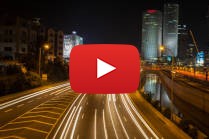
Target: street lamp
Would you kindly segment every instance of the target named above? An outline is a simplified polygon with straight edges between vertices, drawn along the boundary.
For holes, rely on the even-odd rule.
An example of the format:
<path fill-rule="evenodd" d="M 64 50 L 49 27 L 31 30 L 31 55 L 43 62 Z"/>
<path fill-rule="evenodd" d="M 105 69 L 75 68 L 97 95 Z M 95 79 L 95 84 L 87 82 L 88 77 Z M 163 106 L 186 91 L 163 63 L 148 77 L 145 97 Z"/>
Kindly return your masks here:
<path fill-rule="evenodd" d="M 41 78 L 41 65 L 42 51 L 42 47 L 43 47 L 44 50 L 48 50 L 50 47 L 48 43 L 43 43 L 45 44 L 39 48 L 39 61 L 38 65 L 39 69 L 38 67 L 38 72 Z"/>
<path fill-rule="evenodd" d="M 173 71 L 174 67 L 174 54 L 172 50 L 168 48 L 164 47 L 166 46 L 161 45 L 160 47 L 160 51 L 164 51 L 165 49 L 169 51 L 172 55 L 172 59 L 171 72 L 172 83 L 171 92 L 171 119 L 172 121 L 173 107 L 174 109 L 173 102 L 173 93 L 174 89 L 173 84 L 174 80 L 173 82 L 174 78 L 173 74 L 176 72 Z"/>

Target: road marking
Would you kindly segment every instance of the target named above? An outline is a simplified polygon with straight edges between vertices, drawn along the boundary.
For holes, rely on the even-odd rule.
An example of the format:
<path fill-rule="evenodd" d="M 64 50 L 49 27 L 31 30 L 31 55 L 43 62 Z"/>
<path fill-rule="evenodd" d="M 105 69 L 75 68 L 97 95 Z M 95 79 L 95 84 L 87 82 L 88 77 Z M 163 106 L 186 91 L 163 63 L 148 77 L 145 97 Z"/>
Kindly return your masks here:
<path fill-rule="evenodd" d="M 40 110 L 42 111 L 32 111 L 28 112 L 28 114 L 32 113 L 36 114 L 34 113 L 43 113 L 44 112 L 53 114 L 58 115 L 60 115 L 60 113 L 58 113 L 50 111 L 44 111 Z"/>
<path fill-rule="evenodd" d="M 96 133 L 97 127 L 97 109 L 95 109 L 95 113 L 94 126 L 94 139 L 98 138 L 96 137 L 97 135 L 97 131 Z"/>
<path fill-rule="evenodd" d="M 53 108 L 55 104 L 49 103 L 48 104 L 44 104 L 39 107 L 41 107 L 48 106 L 52 106 Z M 63 104 L 56 104 L 57 107 L 58 105 L 61 106 L 67 107 L 67 105 Z"/>
<path fill-rule="evenodd" d="M 38 114 L 40 115 L 37 115 L 33 116 L 35 115 L 31 116 L 23 116 L 18 118 L 18 119 L 29 118 L 34 118 L 43 117 L 44 118 L 56 120 L 58 118 L 49 117 L 44 115 Z"/>
<path fill-rule="evenodd" d="M 7 129 L 2 129 L 0 130 L 1 132 L 4 131 L 9 131 L 20 130 L 24 129 L 31 130 L 36 132 L 45 133 L 43 134 L 48 134 L 48 132 L 37 129 L 29 127 L 21 127 L 17 128 L 13 128 Z"/>
<path fill-rule="evenodd" d="M 78 120 L 78 118 L 79 118 L 82 107 L 83 106 L 80 107 L 75 120 L 71 134 L 71 135 L 70 139 L 73 139 L 74 134 L 75 130 Z"/>
<path fill-rule="evenodd" d="M 30 121 L 25 121 L 17 122 L 13 122 L 7 123 L 11 125 L 12 124 L 18 124 L 25 123 L 29 123 L 33 122 L 43 124 L 53 126 L 51 125 L 54 125 L 49 123 L 36 120 L 28 120 Z"/>
<path fill-rule="evenodd" d="M 127 132 L 122 121 L 117 109 L 115 102 L 116 101 L 113 101 L 113 104 L 116 111 L 116 114 L 118 118 L 124 132 L 127 138 L 128 139 L 129 139 L 128 133 Z M 112 95 L 112 99 L 114 100 L 114 97 L 116 95 Z"/>
<path fill-rule="evenodd" d="M 3 111 L 5 112 L 9 112 L 13 110 L 14 109 L 9 109 L 7 110 Z"/>
<path fill-rule="evenodd" d="M 105 118 L 104 109 L 103 110 L 103 123 L 104 127 L 105 139 L 108 139 L 107 131 L 106 126 Z"/>
<path fill-rule="evenodd" d="M 16 107 L 18 108 L 24 105 L 25 104 L 21 104 Z"/>
<path fill-rule="evenodd" d="M 66 109 L 58 107 L 54 106 L 54 107 L 40 106 L 42 107 L 38 107 L 33 110 L 47 109 L 55 109 L 62 110 L 62 111 Z"/>
<path fill-rule="evenodd" d="M 82 115 L 82 120 L 84 117 L 84 112 Z"/>
<path fill-rule="evenodd" d="M 67 126 L 68 124 L 70 128 L 70 125 L 73 119 L 77 109 L 76 110 L 76 106 L 75 105 L 68 119 L 67 120 L 67 121 L 63 130 L 64 132 L 63 131 L 60 137 L 61 138 L 63 138 L 64 134 L 66 134 L 67 130 L 66 132 L 68 126 Z M 70 124 L 69 125 L 69 123 L 70 123 Z M 64 136 L 64 138 L 65 138 L 65 137 Z"/>
<path fill-rule="evenodd" d="M 48 138 L 50 134 L 60 120 L 63 116 L 65 113 L 66 112 L 67 112 L 65 116 L 63 117 L 65 118 L 68 114 L 69 110 L 67 113 L 68 108 L 70 107 L 71 109 L 72 105 L 73 103 L 74 105 L 74 101 L 71 105 L 71 103 L 69 103 L 65 111 L 61 113 L 61 114 L 57 120 L 56 121 L 54 125 L 53 124 L 53 129 L 52 127 L 50 131 L 49 131 L 47 136 L 45 137 Z M 60 128 L 62 123 L 63 123 L 64 119 L 63 118 L 63 120 L 58 128 Z M 54 134 L 53 138 L 57 135 L 55 134 Z M 58 131 L 57 129 L 56 134 Z M 85 95 L 84 94 L 84 96 L 85 96 Z M 76 97 L 76 99 L 77 99 L 77 98 Z"/>
<path fill-rule="evenodd" d="M 75 102 L 74 100 L 67 112 L 59 125 L 59 126 L 56 131 L 53 137 L 53 139 L 56 139 L 57 134 L 64 122 L 69 113 L 71 112 L 70 116 L 71 115 L 72 115 L 71 109 L 73 108 L 73 104 L 74 106 L 77 101 L 81 96 L 81 93 L 75 100 Z M 62 137 L 65 131 L 64 129 L 62 132 L 62 135 L 59 137 Z M 84 94 L 83 98 L 85 96 Z M 80 99 L 80 101 L 81 101 L 81 100 Z M 74 107 L 75 109 L 75 106 Z M 74 110 L 73 109 L 73 111 L 74 111 Z M 69 118 L 70 118 L 70 117 L 69 116 Z M 66 127 L 66 124 L 65 125 Z"/>
<path fill-rule="evenodd" d="M 67 129 L 69 130 L 65 133 L 69 132 L 70 127 L 73 121 L 75 115 L 78 110 L 79 106 L 82 107 L 80 106 L 85 96 L 86 95 L 84 95 L 79 102 L 79 103 L 74 113 L 71 118 L 71 121 L 69 117 L 68 122 L 70 124 L 67 124 L 65 125 L 69 127 Z M 67 138 L 67 134 L 65 134 L 64 138 Z M 70 131 L 71 135 L 72 135 L 72 134 Z M 75 126 L 75 121 L 74 124 Z M 78 114 L 77 115 L 78 117 Z M 69 122 L 69 121 L 70 121 L 71 122 Z M 63 134 L 62 133 L 62 135 L 63 135 Z M 62 137 L 61 136 L 61 138 L 62 138 Z"/>
<path fill-rule="evenodd" d="M 25 139 L 25 138 L 13 135 L 9 136 L 3 137 L 0 138 L 2 139 Z"/>
<path fill-rule="evenodd" d="M 114 132 L 116 136 L 117 139 L 119 139 L 118 135 L 117 134 L 115 126 L 113 120 L 112 113 L 110 109 L 110 104 L 109 104 L 111 100 L 111 97 L 108 93 L 108 99 L 109 97 L 108 101 L 109 99 L 108 106 L 109 112 L 112 125 L 113 125 Z"/>

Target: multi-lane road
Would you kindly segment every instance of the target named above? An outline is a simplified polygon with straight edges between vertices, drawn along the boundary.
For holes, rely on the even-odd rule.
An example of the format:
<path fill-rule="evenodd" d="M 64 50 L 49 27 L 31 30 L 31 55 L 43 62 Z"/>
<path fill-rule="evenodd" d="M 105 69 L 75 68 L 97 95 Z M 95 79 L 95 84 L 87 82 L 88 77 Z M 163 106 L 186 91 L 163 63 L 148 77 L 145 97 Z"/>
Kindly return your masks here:
<path fill-rule="evenodd" d="M 74 93 L 71 89 L 69 83 L 63 83 L 43 90 L 35 91 L 31 93 L 23 93 L 23 95 L 17 94 L 0 98 L 0 138 L 7 138 L 21 139 L 25 138 L 36 139 L 44 139 L 46 138 L 55 139 L 121 139 L 162 138 L 162 136 L 147 123 L 135 106 L 130 98 L 127 94 L 106 94 L 108 95 L 99 94 L 92 95 Z"/>
<path fill-rule="evenodd" d="M 142 117 L 136 110 L 130 99 L 126 94 L 122 95 L 117 95 L 111 94 L 113 95 L 79 95 L 76 101 L 72 104 L 70 109 L 69 109 L 66 117 L 62 119 L 62 121 L 55 133 L 51 137 L 55 139 L 58 138 L 68 138 L 72 139 L 74 138 L 78 139 L 79 138 L 84 139 L 82 138 L 97 139 L 97 138 L 104 139 L 115 139 L 113 138 L 120 139 L 126 138 L 129 139 L 154 138 L 158 138 L 158 136 L 149 126 Z"/>

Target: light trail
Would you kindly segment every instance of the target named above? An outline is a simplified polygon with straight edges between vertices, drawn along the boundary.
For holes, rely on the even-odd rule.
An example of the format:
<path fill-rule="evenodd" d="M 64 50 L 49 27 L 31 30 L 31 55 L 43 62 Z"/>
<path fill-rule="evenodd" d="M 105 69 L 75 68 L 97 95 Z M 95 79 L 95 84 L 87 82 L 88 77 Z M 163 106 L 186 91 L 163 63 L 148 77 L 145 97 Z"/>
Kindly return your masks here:
<path fill-rule="evenodd" d="M 109 97 L 108 102 L 109 100 L 108 105 L 108 107 L 111 121 L 114 131 L 115 134 L 117 139 L 119 139 L 118 135 L 117 134 L 115 126 L 113 120 L 112 114 L 110 109 L 110 105 L 109 104 L 111 100 L 111 97 L 108 93 L 108 99 Z"/>
<path fill-rule="evenodd" d="M 73 138 L 75 131 L 76 126 L 78 121 L 78 117 L 79 118 L 82 107 L 80 107 L 75 120 L 71 134 L 71 135 L 70 139 L 74 139 Z M 66 137 L 65 136 L 65 138 L 66 138 Z"/>
<path fill-rule="evenodd" d="M 56 89 L 58 89 L 62 87 L 68 86 L 70 84 L 68 83 L 65 84 L 57 86 L 47 89 L 32 93 L 33 94 L 26 95 L 10 101 L 0 104 L 0 110 L 8 107 L 18 103 L 29 99 L 40 95 Z"/>
<path fill-rule="evenodd" d="M 124 132 L 127 138 L 128 139 L 129 139 L 128 133 L 127 132 L 124 126 L 120 116 L 117 109 L 115 102 L 113 100 L 113 104 L 115 108 L 117 116 L 121 125 Z M 112 95 L 112 99 L 114 100 L 115 96 L 116 95 Z M 115 98 L 115 100 L 116 100 L 116 99 Z"/>
<path fill-rule="evenodd" d="M 159 138 L 156 134 L 150 127 L 147 123 L 138 112 L 134 106 L 133 105 L 130 99 L 127 95 L 127 93 L 125 96 L 129 104 L 134 111 L 138 117 L 146 127 L 156 139 L 160 139 Z"/>
<path fill-rule="evenodd" d="M 58 132 L 63 124 L 65 120 L 71 111 L 75 104 L 79 99 L 81 97 L 81 93 L 72 104 L 71 106 L 65 115 L 62 121 L 56 131 L 53 137 L 53 139 L 56 139 L 56 137 L 58 133 Z M 63 131 L 62 133 L 64 133 Z M 72 113 L 71 112 L 71 114 L 72 114 Z"/>
<path fill-rule="evenodd" d="M 135 118 L 129 108 L 126 101 L 125 100 L 125 99 L 123 95 L 121 95 L 122 101 L 126 109 L 129 114 L 129 115 L 139 130 L 146 139 L 150 139 L 149 138 L 144 131 Z"/>
<path fill-rule="evenodd" d="M 97 109 L 95 109 L 95 113 L 94 126 L 94 139 L 98 138 L 97 137 L 97 131 L 96 133 L 97 127 Z"/>
<path fill-rule="evenodd" d="M 106 126 L 105 117 L 104 108 L 103 111 L 103 123 L 104 127 L 105 139 L 108 139 L 107 129 Z"/>

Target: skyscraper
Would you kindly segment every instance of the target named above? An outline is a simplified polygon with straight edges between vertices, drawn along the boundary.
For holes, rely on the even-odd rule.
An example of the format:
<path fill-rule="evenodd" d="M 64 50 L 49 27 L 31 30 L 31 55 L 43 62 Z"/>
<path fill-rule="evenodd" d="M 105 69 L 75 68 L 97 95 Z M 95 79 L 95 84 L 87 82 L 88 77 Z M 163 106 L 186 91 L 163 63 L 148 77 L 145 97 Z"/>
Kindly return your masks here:
<path fill-rule="evenodd" d="M 160 50 L 159 48 L 162 43 L 162 14 L 160 11 L 156 10 L 148 10 L 144 12 L 143 11 L 142 22 L 142 56 L 143 60 L 151 62 L 155 62 L 158 58 L 160 55 Z"/>
<path fill-rule="evenodd" d="M 168 56 L 172 56 L 174 55 L 176 57 L 178 53 L 178 27 L 179 5 L 177 4 L 164 4 L 164 11 L 163 28 L 163 45 L 167 48 L 165 54 Z"/>

